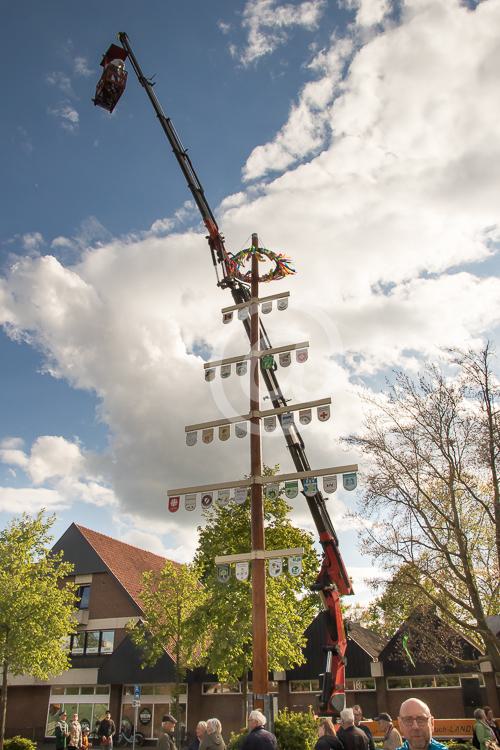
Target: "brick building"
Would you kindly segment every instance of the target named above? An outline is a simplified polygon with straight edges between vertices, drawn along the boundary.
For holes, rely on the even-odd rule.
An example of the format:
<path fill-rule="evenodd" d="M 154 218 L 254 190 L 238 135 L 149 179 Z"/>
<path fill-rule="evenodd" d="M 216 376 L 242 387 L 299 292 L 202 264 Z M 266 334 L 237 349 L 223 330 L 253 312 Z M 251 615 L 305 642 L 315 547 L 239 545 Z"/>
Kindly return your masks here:
<path fill-rule="evenodd" d="M 165 562 L 164 558 L 73 523 L 55 545 L 54 551 L 63 551 L 65 559 L 74 565 L 74 579 L 79 588 L 78 631 L 68 642 L 72 668 L 47 683 L 28 677 L 10 677 L 7 718 L 7 736 L 18 734 L 39 738 L 53 735 L 56 720 L 63 707 L 69 714 L 78 711 L 80 719 L 92 727 L 109 708 L 116 723 L 133 721 L 133 686 L 141 685 L 142 690 L 138 729 L 150 739 L 158 737 L 162 714 L 172 711 L 175 663 L 167 652 L 154 667 L 140 668 L 140 656 L 127 635 L 125 627 L 129 621 L 139 621 L 143 615 L 140 597 L 142 573 L 148 570 L 160 571 Z M 399 634 L 385 644 L 376 634 L 351 622 L 347 655 L 347 704 L 361 703 L 366 716 L 374 716 L 384 710 L 396 715 L 401 701 L 413 694 L 430 703 L 436 717 L 460 717 L 471 715 L 474 705 L 488 703 L 500 714 L 494 672 L 475 673 L 450 667 L 444 673 L 436 674 L 436 668 L 422 662 L 413 667 L 399 657 L 396 646 Z M 182 723 L 192 732 L 198 720 L 216 716 L 221 720 L 225 735 L 241 726 L 243 714 L 241 686 L 218 683 L 216 676 L 195 669 L 189 676 L 180 698 Z M 306 630 L 305 664 L 290 671 L 270 674 L 270 687 L 275 708 L 299 710 L 315 705 L 320 688 L 319 674 L 324 671 L 324 613 L 320 613 Z M 470 650 L 471 645 L 464 641 L 464 647 Z"/>

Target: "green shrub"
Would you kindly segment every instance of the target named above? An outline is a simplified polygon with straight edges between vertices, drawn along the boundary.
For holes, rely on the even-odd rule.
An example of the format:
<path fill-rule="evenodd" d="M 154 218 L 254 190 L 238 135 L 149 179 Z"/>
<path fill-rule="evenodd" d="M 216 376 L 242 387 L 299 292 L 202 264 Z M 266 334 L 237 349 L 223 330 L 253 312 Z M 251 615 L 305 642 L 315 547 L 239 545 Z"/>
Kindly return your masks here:
<path fill-rule="evenodd" d="M 237 733 L 233 732 L 231 734 L 227 746 L 227 750 L 238 750 L 241 746 L 243 740 L 246 736 L 248 732 L 248 729 L 244 729 Z"/>
<path fill-rule="evenodd" d="M 474 749 L 471 743 L 462 741 L 457 741 L 451 740 L 444 743 L 448 748 L 448 750 L 474 750 Z"/>
<path fill-rule="evenodd" d="M 36 750 L 36 742 L 18 735 L 4 740 L 4 750 Z"/>
<path fill-rule="evenodd" d="M 317 729 L 317 722 L 311 711 L 307 712 L 293 712 L 286 709 L 280 712 L 275 720 L 275 732 L 280 750 L 313 750 L 315 744 L 318 738 Z"/>

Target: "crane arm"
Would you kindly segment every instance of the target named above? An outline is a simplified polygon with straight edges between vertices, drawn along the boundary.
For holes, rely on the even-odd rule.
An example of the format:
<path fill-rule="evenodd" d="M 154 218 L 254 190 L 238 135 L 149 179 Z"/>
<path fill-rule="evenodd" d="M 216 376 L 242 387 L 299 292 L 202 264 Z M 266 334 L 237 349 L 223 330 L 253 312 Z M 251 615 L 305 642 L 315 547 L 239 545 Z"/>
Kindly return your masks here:
<path fill-rule="evenodd" d="M 319 593 L 325 610 L 325 644 L 326 664 L 320 701 L 321 712 L 337 714 L 345 705 L 345 671 L 347 640 L 340 603 L 340 597 L 354 592 L 339 549 L 338 539 L 321 492 L 319 490 L 312 498 L 304 495 L 318 532 L 323 551 L 323 557 L 320 571 L 312 588 Z M 170 118 L 166 116 L 154 91 L 152 81 L 144 75 L 132 49 L 126 32 L 119 32 L 118 37 L 140 83 L 145 90 L 186 180 L 208 233 L 208 241 L 217 275 L 218 285 L 223 288 L 229 288 L 236 304 L 248 301 L 251 297 L 249 288 L 231 275 L 228 254 L 215 217 L 206 199 L 204 191 L 187 151 L 182 144 Z M 289 452 L 297 471 L 311 470 L 303 440 L 297 426 L 284 427 L 278 415 Z M 263 370 L 262 375 L 274 408 L 285 407 L 287 403 L 274 370 Z M 273 348 L 266 330 L 261 320 L 260 325 L 261 349 Z M 244 325 L 250 339 L 250 323 L 245 319 Z M 217 271 L 217 265 L 223 270 L 221 280 Z"/>

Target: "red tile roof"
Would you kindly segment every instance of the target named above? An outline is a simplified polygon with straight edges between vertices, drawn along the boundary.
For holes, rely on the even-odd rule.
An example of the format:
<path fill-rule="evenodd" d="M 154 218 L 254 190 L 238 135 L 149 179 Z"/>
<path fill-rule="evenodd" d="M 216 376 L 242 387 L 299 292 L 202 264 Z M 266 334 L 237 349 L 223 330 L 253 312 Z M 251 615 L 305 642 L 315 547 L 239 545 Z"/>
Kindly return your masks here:
<path fill-rule="evenodd" d="M 142 587 L 142 574 L 147 571 L 160 572 L 168 559 L 142 549 L 115 539 L 109 536 L 84 527 L 78 524 L 74 524 L 111 572 L 137 605 L 142 609 L 140 594 Z"/>

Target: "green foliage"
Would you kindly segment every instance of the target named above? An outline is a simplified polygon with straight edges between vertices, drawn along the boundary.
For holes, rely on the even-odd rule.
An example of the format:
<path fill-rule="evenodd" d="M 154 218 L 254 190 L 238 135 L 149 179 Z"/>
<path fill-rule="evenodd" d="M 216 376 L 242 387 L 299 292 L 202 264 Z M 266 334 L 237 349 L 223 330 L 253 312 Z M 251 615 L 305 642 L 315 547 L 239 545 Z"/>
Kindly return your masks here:
<path fill-rule="evenodd" d="M 36 750 L 36 743 L 29 739 L 17 735 L 4 741 L 4 750 Z"/>
<path fill-rule="evenodd" d="M 239 750 L 245 737 L 246 737 L 249 729 L 244 729 L 237 733 L 233 732 L 231 734 L 229 740 L 227 744 L 227 750 Z"/>
<path fill-rule="evenodd" d="M 0 662 L 5 680 L 7 671 L 14 675 L 28 674 L 44 680 L 69 668 L 70 664 L 64 644 L 67 636 L 75 631 L 74 611 L 76 586 L 65 581 L 74 568 L 68 563 L 62 561 L 62 554 L 53 555 L 49 547 L 51 540 L 49 530 L 54 521 L 54 517 L 44 519 L 41 511 L 37 516 L 31 517 L 25 514 L 13 520 L 8 527 L 0 531 Z M 3 708 L 7 700 L 7 689 L 0 699 L 0 749 L 4 734 Z"/>
<path fill-rule="evenodd" d="M 252 666 L 252 622 L 251 581 L 237 581 L 233 573 L 227 584 L 218 583 L 214 556 L 247 552 L 251 550 L 250 528 L 250 505 L 248 499 L 245 504 L 222 508 L 215 506 L 204 512 L 208 523 L 200 528 L 199 544 L 195 557 L 195 564 L 206 594 L 205 606 L 199 609 L 195 616 L 197 631 L 210 634 L 210 645 L 206 652 L 205 664 L 209 672 L 213 672 L 223 681 L 238 681 Z M 304 630 L 318 612 L 318 598 L 308 590 L 317 575 L 319 562 L 310 534 L 293 526 L 288 517 L 290 507 L 283 497 L 273 500 L 265 499 L 266 549 L 304 548 L 303 569 L 301 576 L 293 577 L 285 569 L 282 575 L 276 578 L 267 577 L 268 650 L 270 670 L 283 670 L 303 662 L 302 648 L 305 644 Z M 264 469 L 268 476 L 276 470 Z"/>
<path fill-rule="evenodd" d="M 176 669 L 176 711 L 178 712 L 179 684 L 185 675 L 187 668 L 197 666 L 203 654 L 203 640 L 193 626 L 192 616 L 197 607 L 203 607 L 204 593 L 192 566 L 184 565 L 167 560 L 164 567 L 160 573 L 147 572 L 143 574 L 141 596 L 144 619 L 142 624 L 129 623 L 127 629 L 132 641 L 141 652 L 143 659 L 142 667 L 154 665 L 168 651 L 174 662 Z"/>
<path fill-rule="evenodd" d="M 275 720 L 275 727 L 274 731 L 278 741 L 279 750 L 313 750 L 315 744 L 318 738 L 317 728 L 318 724 L 311 710 L 308 712 L 293 712 L 286 709 L 280 712 Z"/>

